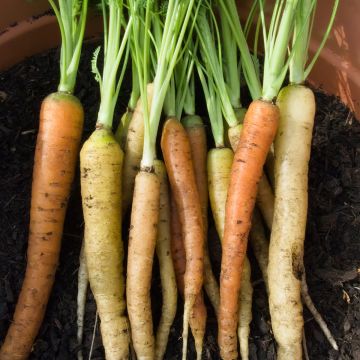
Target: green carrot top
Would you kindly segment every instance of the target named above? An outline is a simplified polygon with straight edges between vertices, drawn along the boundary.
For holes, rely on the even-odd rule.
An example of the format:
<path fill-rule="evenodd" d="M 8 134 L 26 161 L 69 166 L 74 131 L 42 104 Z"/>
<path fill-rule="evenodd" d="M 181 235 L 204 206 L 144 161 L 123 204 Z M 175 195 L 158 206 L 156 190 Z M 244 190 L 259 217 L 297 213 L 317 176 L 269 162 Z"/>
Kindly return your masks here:
<path fill-rule="evenodd" d="M 103 70 L 101 75 L 97 67 L 97 60 L 100 50 L 100 46 L 95 50 L 92 62 L 92 70 L 95 75 L 95 79 L 99 82 L 101 98 L 97 121 L 98 124 L 108 129 L 111 129 L 113 121 L 115 107 L 122 82 L 126 69 L 130 46 L 128 41 L 132 26 L 133 20 L 131 14 L 126 21 L 124 15 L 124 5 L 122 0 L 102 0 L 102 8 L 104 24 L 104 44 L 103 48 L 104 58 L 104 63 Z"/>
<path fill-rule="evenodd" d="M 317 0 L 299 0 L 299 5 L 295 20 L 295 26 L 293 40 L 293 45 L 294 53 L 290 63 L 290 82 L 294 84 L 301 84 L 306 80 L 321 52 L 329 35 L 333 25 L 339 4 L 339 0 L 334 0 L 331 16 L 321 42 L 318 47 L 318 48 L 311 61 L 308 61 L 308 54 L 310 39 L 312 31 L 315 13 L 317 4 Z"/>
<path fill-rule="evenodd" d="M 56 16 L 60 30 L 62 43 L 61 46 L 60 69 L 60 82 L 58 88 L 59 91 L 73 93 L 75 86 L 84 34 L 88 7 L 88 0 L 48 0 Z"/>

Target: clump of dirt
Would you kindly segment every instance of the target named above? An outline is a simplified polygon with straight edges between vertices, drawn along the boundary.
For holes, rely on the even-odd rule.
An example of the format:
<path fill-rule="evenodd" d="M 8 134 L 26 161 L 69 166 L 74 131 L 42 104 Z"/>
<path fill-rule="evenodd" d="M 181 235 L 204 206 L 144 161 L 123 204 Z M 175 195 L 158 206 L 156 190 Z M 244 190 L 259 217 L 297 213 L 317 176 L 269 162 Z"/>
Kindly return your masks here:
<path fill-rule="evenodd" d="M 309 187 L 309 210 L 305 257 L 308 284 L 312 298 L 328 324 L 340 347 L 340 352 L 332 350 L 311 315 L 305 310 L 305 329 L 309 359 L 360 359 L 360 353 L 360 239 L 360 125 L 349 111 L 337 98 L 329 96 L 320 91 L 316 91 L 317 109 L 310 165 Z M 59 50 L 52 51 L 32 57 L 0 74 L 0 171 L 0 264 L 0 342 L 4 337 L 11 320 L 25 270 L 30 201 L 31 179 L 40 105 L 43 97 L 56 90 L 59 77 Z M 76 303 L 78 259 L 82 240 L 83 223 L 78 173 L 73 188 L 66 220 L 59 269 L 45 318 L 31 355 L 31 359 L 75 359 L 78 348 L 76 341 Z M 253 304 L 253 321 L 251 325 L 250 359 L 275 359 L 276 348 L 271 329 L 267 298 L 259 269 L 250 253 L 253 270 L 254 297 Z M 99 104 L 98 86 L 91 73 L 90 64 L 95 44 L 86 44 L 82 55 L 76 91 L 84 107 L 86 115 L 83 141 L 93 131 Z M 181 359 L 182 304 L 179 300 L 178 313 L 171 331 L 166 359 Z M 217 323 L 213 312 L 209 306 L 207 330 L 203 359 L 219 359 L 217 343 Z M 88 292 L 84 344 L 84 353 L 87 357 L 91 345 L 96 309 L 92 296 Z M 220 264 L 220 246 L 213 223 L 210 218 L 209 241 L 211 255 L 215 273 L 219 274 Z M 152 290 L 155 325 L 158 320 L 161 307 L 159 300 L 161 292 L 158 270 L 155 265 Z M 100 333 L 96 328 L 92 359 L 104 359 Z M 122 91 L 116 111 L 116 120 L 125 109 L 130 88 Z M 195 358 L 193 342 L 189 342 L 189 358 Z M 124 84 L 130 84 L 130 79 L 125 79 Z"/>

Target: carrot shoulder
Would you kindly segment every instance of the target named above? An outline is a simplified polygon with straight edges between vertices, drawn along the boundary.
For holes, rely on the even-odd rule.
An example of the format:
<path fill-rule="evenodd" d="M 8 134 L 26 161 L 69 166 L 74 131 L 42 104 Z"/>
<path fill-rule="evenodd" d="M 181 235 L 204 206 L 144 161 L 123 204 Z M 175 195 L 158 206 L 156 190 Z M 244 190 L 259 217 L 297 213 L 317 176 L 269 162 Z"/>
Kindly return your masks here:
<path fill-rule="evenodd" d="M 40 114 L 40 124 L 36 145 L 31 200 L 29 238 L 27 256 L 28 261 L 24 280 L 15 311 L 14 319 L 10 327 L 0 352 L 0 359 L 26 359 L 30 352 L 35 338 L 42 322 L 54 280 L 58 263 L 63 227 L 69 195 L 74 176 L 82 131 L 84 114 L 81 104 L 77 98 L 68 94 L 59 92 L 50 95 L 43 101 Z"/>
<path fill-rule="evenodd" d="M 221 267 L 220 290 L 219 329 L 218 338 L 222 359 L 237 359 L 237 344 L 236 333 L 238 318 L 238 300 L 241 283 L 241 277 L 243 264 L 246 253 L 248 236 L 251 225 L 251 216 L 255 203 L 258 183 L 260 179 L 267 153 L 275 136 L 278 124 L 279 114 L 278 108 L 270 103 L 258 100 L 251 104 L 245 117 L 244 125 L 233 163 L 226 207 L 222 262 Z"/>

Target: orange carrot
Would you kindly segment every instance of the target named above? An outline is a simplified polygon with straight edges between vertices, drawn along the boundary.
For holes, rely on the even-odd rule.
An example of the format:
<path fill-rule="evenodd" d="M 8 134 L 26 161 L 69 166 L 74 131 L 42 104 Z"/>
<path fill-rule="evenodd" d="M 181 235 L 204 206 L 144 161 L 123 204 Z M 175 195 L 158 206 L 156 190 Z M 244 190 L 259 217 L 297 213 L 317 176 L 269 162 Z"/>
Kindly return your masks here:
<path fill-rule="evenodd" d="M 174 198 L 172 196 L 171 201 L 171 251 L 174 264 L 176 278 L 178 289 L 180 294 L 184 299 L 184 276 L 186 268 L 186 256 L 183 241 L 182 230 Z M 207 313 L 202 290 L 197 298 L 191 311 L 189 323 L 194 339 L 197 356 L 200 360 L 203 346 L 203 339 L 205 334 Z"/>
<path fill-rule="evenodd" d="M 207 143 L 205 127 L 201 118 L 195 115 L 188 115 L 182 119 L 185 128 L 189 138 L 191 149 L 191 153 L 194 166 L 194 171 L 201 204 L 204 229 L 204 288 L 216 313 L 217 313 L 219 305 L 219 289 L 218 284 L 212 270 L 209 256 L 207 239 L 208 223 L 208 197 L 207 164 Z"/>
<path fill-rule="evenodd" d="M 220 289 L 219 332 L 218 338 L 222 359 L 237 359 L 237 339 L 236 335 L 238 316 L 238 301 L 240 289 L 242 269 L 247 247 L 248 236 L 251 225 L 251 217 L 256 198 L 257 188 L 262 172 L 267 153 L 274 138 L 278 126 L 279 112 L 278 108 L 269 102 L 258 100 L 252 102 L 245 117 L 243 129 L 241 133 L 240 141 L 235 154 L 233 163 L 226 207 L 225 224 L 225 229 L 223 241 L 223 250 L 221 268 Z"/>
<path fill-rule="evenodd" d="M 201 290 L 203 284 L 204 234 L 202 216 L 199 193 L 198 193 L 191 155 L 191 150 L 188 138 L 185 130 L 179 121 L 174 118 L 170 118 L 165 122 L 161 140 L 161 146 L 172 190 L 178 211 L 183 235 L 186 257 L 186 269 L 184 277 L 185 284 L 184 291 L 184 298 L 185 302 L 184 309 L 183 344 L 183 356 L 186 356 L 188 328 L 190 313 L 195 301 Z"/>
<path fill-rule="evenodd" d="M 83 125 L 84 116 L 82 106 L 77 98 L 69 94 L 59 92 L 49 95 L 43 102 L 41 108 L 39 130 L 36 144 L 31 201 L 29 239 L 27 257 L 27 265 L 24 282 L 20 293 L 13 320 L 11 324 L 0 352 L 0 359 L 26 359 L 29 355 L 35 338 L 42 322 L 54 280 L 59 258 L 62 234 L 67 205 L 71 187 L 74 177 Z"/>

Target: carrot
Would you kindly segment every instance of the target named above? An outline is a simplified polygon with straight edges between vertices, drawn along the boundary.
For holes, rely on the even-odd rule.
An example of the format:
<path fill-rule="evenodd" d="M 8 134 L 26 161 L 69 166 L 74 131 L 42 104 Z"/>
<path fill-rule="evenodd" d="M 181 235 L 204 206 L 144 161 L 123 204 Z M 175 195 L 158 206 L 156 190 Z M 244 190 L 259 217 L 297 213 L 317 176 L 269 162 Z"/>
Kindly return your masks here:
<path fill-rule="evenodd" d="M 137 174 L 140 168 L 140 164 L 143 153 L 144 131 L 144 124 L 142 100 L 139 99 L 129 122 L 124 152 L 123 177 L 122 191 L 123 197 L 123 212 L 125 213 L 132 201 L 133 192 L 136 174 Z M 148 104 L 151 104 L 153 93 L 153 85 L 148 83 L 147 90 L 147 94 Z"/>
<path fill-rule="evenodd" d="M 273 208 L 274 196 L 269 182 L 265 173 L 263 173 L 261 177 L 258 185 L 258 189 L 256 203 L 260 209 L 269 228 L 271 228 L 272 221 L 273 217 Z M 235 152 L 237 148 L 240 139 L 240 135 L 242 130 L 242 124 L 237 125 L 237 126 L 229 128 L 228 135 L 233 151 Z M 269 157 L 268 154 L 267 161 Z"/>
<path fill-rule="evenodd" d="M 260 11 L 260 24 L 263 30 L 264 40 L 264 61 L 263 82 L 262 86 L 239 19 L 234 1 L 219 0 L 219 5 L 228 22 L 235 40 L 241 53 L 242 61 L 242 68 L 253 100 L 245 116 L 244 125 L 234 159 L 226 207 L 226 218 L 220 281 L 220 310 L 219 333 L 218 337 L 220 349 L 220 353 L 224 360 L 237 358 L 237 343 L 236 339 L 237 315 L 237 304 L 241 283 L 241 273 L 247 246 L 248 235 L 251 227 L 251 217 L 255 202 L 259 182 L 266 157 L 277 130 L 279 115 L 279 109 L 271 103 L 277 95 L 281 87 L 289 65 L 287 60 L 288 46 L 293 28 L 298 0 L 279 0 L 275 2 L 268 30 L 265 20 L 264 2 L 258 2 Z"/>
<path fill-rule="evenodd" d="M 221 242 L 223 241 L 223 237 L 225 220 L 225 207 L 231 171 L 231 167 L 234 155 L 230 149 L 221 148 L 219 149 L 210 149 L 208 156 L 208 174 L 209 188 L 212 210 L 214 215 L 215 223 Z M 246 256 L 244 262 L 242 285 L 238 301 L 239 317 L 238 334 L 240 345 L 240 351 L 242 359 L 247 359 L 249 351 L 248 342 L 250 330 L 250 324 L 252 320 L 252 315 L 251 311 L 252 305 L 252 295 L 253 291 L 250 277 L 251 273 L 250 263 Z"/>
<path fill-rule="evenodd" d="M 211 149 L 208 153 L 207 165 L 208 175 L 208 184 L 211 208 L 214 219 L 217 232 L 221 240 L 223 238 L 225 223 L 225 209 L 226 201 L 230 179 L 231 169 L 234 155 L 231 149 L 227 148 L 217 148 L 215 149 Z"/>
<path fill-rule="evenodd" d="M 98 128 L 85 143 L 81 151 L 81 186 L 85 227 L 85 253 L 88 269 L 90 285 L 97 305 L 97 309 L 101 320 L 101 333 L 107 359 L 122 359 L 128 356 L 129 337 L 127 319 L 125 315 L 124 282 L 122 273 L 123 251 L 121 240 L 121 182 L 121 173 L 123 154 L 120 147 L 111 133 L 105 129 Z"/>
<path fill-rule="evenodd" d="M 269 293 L 268 267 L 269 259 L 269 243 L 266 237 L 264 228 L 259 211 L 255 207 L 252 220 L 252 227 L 250 233 L 250 241 L 253 251 L 262 273 L 267 292 Z M 335 350 L 339 350 L 337 344 L 327 325 L 321 315 L 316 308 L 310 296 L 306 281 L 305 270 L 301 280 L 301 296 L 303 301 L 311 313 L 331 345 Z M 273 213 L 274 204 L 269 202 L 269 206 Z"/>
<path fill-rule="evenodd" d="M 159 216 L 159 207 L 160 183 L 156 174 L 144 171 L 140 171 L 137 175 L 135 181 L 135 186 L 129 238 L 127 277 L 127 301 L 128 311 L 131 327 L 133 345 L 138 358 L 151 359 L 155 356 L 153 329 L 151 310 L 150 294 L 153 257 L 155 249 Z M 146 234 L 146 241 L 144 241 L 144 234 Z"/>
<path fill-rule="evenodd" d="M 80 153 L 81 187 L 82 202 L 85 227 L 84 239 L 85 243 L 85 255 L 91 289 L 95 299 L 98 313 L 101 321 L 100 326 L 106 359 L 124 359 L 128 357 L 129 351 L 129 326 L 125 311 L 126 307 L 125 296 L 125 283 L 123 273 L 124 250 L 121 235 L 121 212 L 122 196 L 121 192 L 123 159 L 123 153 L 111 130 L 113 121 L 115 107 L 127 62 L 128 54 L 128 41 L 133 19 L 129 18 L 126 28 L 122 30 L 123 4 L 116 0 L 106 1 L 102 0 L 103 17 L 109 21 L 104 21 L 104 62 L 102 76 L 97 67 L 97 60 L 99 49 L 95 50 L 92 65 L 92 69 L 95 75 L 95 79 L 99 82 L 101 98 L 95 130 L 84 144 Z"/>
<path fill-rule="evenodd" d="M 74 176 L 81 136 L 84 116 L 82 107 L 79 101 L 72 95 L 59 92 L 50 95 L 43 101 L 40 112 L 40 121 L 35 153 L 31 201 L 29 239 L 27 255 L 27 266 L 24 280 L 15 311 L 14 319 L 10 327 L 0 352 L 0 359 L 24 359 L 28 356 L 43 319 L 50 294 L 53 285 L 58 264 L 64 220 L 69 196 Z"/>
<path fill-rule="evenodd" d="M 326 32 L 314 57 L 307 66 L 309 44 L 313 18 L 316 1 L 306 0 L 300 0 L 296 18 L 293 45 L 293 55 L 290 65 L 290 85 L 282 89 L 277 99 L 277 104 L 280 110 L 280 118 L 279 131 L 274 143 L 275 159 L 274 169 L 275 179 L 275 198 L 273 223 L 270 241 L 268 273 L 269 279 L 269 303 L 274 335 L 278 345 L 278 359 L 302 359 L 303 319 L 301 297 L 301 283 L 304 270 L 303 258 L 308 202 L 308 164 L 310 157 L 311 143 L 315 112 L 315 98 L 313 92 L 308 88 L 302 85 L 315 62 L 325 42 L 334 21 L 339 1 L 334 1 L 332 14 Z"/>
<path fill-rule="evenodd" d="M 227 359 L 237 358 L 237 343 L 235 335 L 237 326 L 237 312 L 241 278 L 241 272 L 246 252 L 248 234 L 251 226 L 251 216 L 255 202 L 257 190 L 257 184 L 260 179 L 267 152 L 276 133 L 279 114 L 278 108 L 270 103 L 258 100 L 251 103 L 245 118 L 239 144 L 233 162 L 226 206 L 225 225 L 223 244 L 223 251 L 221 267 L 220 288 L 219 335 L 219 342 L 222 358 Z"/>
<path fill-rule="evenodd" d="M 249 360 L 249 346 L 250 324 L 252 320 L 252 306 L 253 288 L 251 282 L 251 268 L 250 263 L 247 257 L 245 257 L 242 275 L 242 285 L 239 297 L 238 330 L 239 345 L 241 358 L 243 360 Z"/>
<path fill-rule="evenodd" d="M 184 126 L 189 138 L 191 149 L 191 155 L 193 162 L 196 181 L 199 194 L 202 211 L 202 215 L 204 230 L 204 287 L 216 313 L 217 313 L 219 305 L 219 288 L 211 267 L 211 264 L 208 251 L 207 237 L 208 221 L 208 201 L 207 162 L 207 144 L 205 128 L 202 120 L 200 117 L 193 115 L 188 115 L 182 119 Z"/>
<path fill-rule="evenodd" d="M 170 214 L 171 218 L 170 225 L 171 223 L 171 255 L 173 260 L 176 279 L 178 289 L 182 297 L 184 296 L 184 277 L 186 269 L 186 257 L 184 245 L 183 240 L 183 235 L 180 221 L 174 197 L 172 195 L 170 202 L 171 208 Z"/>
<path fill-rule="evenodd" d="M 315 101 L 311 90 L 301 87 L 291 88 L 291 90 L 286 88 L 279 94 L 278 103 L 281 113 L 281 120 L 279 134 L 275 143 L 276 158 L 275 163 L 275 171 L 276 191 L 274 219 L 270 243 L 268 272 L 270 293 L 269 300 L 273 329 L 279 347 L 278 352 L 281 359 L 290 358 L 301 358 L 301 343 L 303 327 L 303 322 L 301 298 L 301 275 L 303 271 L 303 245 L 307 214 L 307 171 L 310 154 L 310 144 L 312 133 L 313 120 L 315 112 Z M 309 144 L 305 147 L 300 146 L 299 142 Z M 308 102 L 311 102 L 313 106 L 309 107 Z M 292 164 L 296 165 L 292 167 L 287 164 Z M 291 191 L 288 190 L 291 183 Z M 281 312 L 276 309 L 282 308 Z"/>
<path fill-rule="evenodd" d="M 174 263 L 177 284 L 180 294 L 184 299 L 184 276 L 186 269 L 186 257 L 180 220 L 178 214 L 174 198 L 172 196 L 171 201 L 171 252 Z M 202 354 L 204 334 L 205 336 L 207 313 L 202 290 L 196 299 L 189 318 L 189 324 L 194 338 L 197 357 L 199 360 Z"/>
<path fill-rule="evenodd" d="M 191 17 L 195 0 L 176 0 L 172 2 L 172 6 L 167 7 L 162 38 L 156 47 L 158 57 L 156 61 L 156 70 L 153 83 L 153 96 L 149 112 L 146 87 L 148 83 L 150 70 L 148 66 L 150 62 L 150 52 L 153 56 L 150 38 L 154 39 L 151 33 L 152 16 L 156 17 L 157 8 L 152 0 L 147 0 L 139 8 L 139 3 L 134 0 L 129 2 L 130 13 L 134 20 L 131 41 L 132 55 L 137 68 L 143 112 L 144 130 L 143 149 L 139 172 L 136 177 L 131 219 L 132 223 L 128 263 L 128 280 L 127 284 L 128 310 L 136 354 L 140 358 L 148 355 L 151 359 L 154 355 L 154 341 L 152 333 L 152 323 L 149 293 L 147 291 L 150 287 L 152 259 L 155 250 L 157 223 L 159 215 L 159 206 L 160 186 L 156 175 L 152 173 L 156 156 L 156 139 L 165 98 L 180 51 L 187 27 Z M 145 185 L 149 182 L 154 191 L 150 195 L 151 189 L 141 187 Z M 149 217 L 143 224 L 142 213 Z M 144 225 L 153 227 L 144 232 Z M 140 283 L 144 290 L 138 289 Z M 146 199 L 152 199 L 150 204 Z M 145 254 L 140 250 L 145 249 Z M 144 315 L 143 308 L 147 311 Z"/>
<path fill-rule="evenodd" d="M 73 95 L 84 33 L 87 13 L 87 1 L 80 3 L 74 0 L 72 6 L 77 7 L 77 12 L 72 12 L 61 6 L 63 1 L 60 1 L 60 10 L 52 0 L 50 3 L 56 15 L 61 32 L 62 41 L 60 67 L 60 80 L 57 92 L 46 97 L 42 103 L 40 113 L 39 130 L 36 144 L 31 199 L 30 220 L 26 271 L 24 280 L 15 310 L 14 317 L 0 351 L 0 359 L 24 359 L 28 357 L 34 341 L 42 322 L 53 284 L 58 263 L 65 215 L 74 175 L 83 126 L 84 114 L 82 106 L 78 99 Z M 69 36 L 69 32 L 75 32 L 76 36 Z"/>
<path fill-rule="evenodd" d="M 235 126 L 229 128 L 228 132 L 228 136 L 231 147 L 235 153 L 239 142 L 240 136 L 243 126 L 242 124 L 239 124 Z"/>
<path fill-rule="evenodd" d="M 85 309 L 87 290 L 89 281 L 87 268 L 85 254 L 84 245 L 85 245 L 83 240 L 81 249 L 79 261 L 78 278 L 78 282 L 77 305 L 77 341 L 80 348 L 77 354 L 78 360 L 83 360 L 82 347 L 81 349 L 83 339 L 84 325 Z"/>
<path fill-rule="evenodd" d="M 179 121 L 173 118 L 167 120 L 164 126 L 161 141 L 161 146 L 172 190 L 178 211 L 182 228 L 186 257 L 186 269 L 184 277 L 185 281 L 184 290 L 184 298 L 185 302 L 184 309 L 183 340 L 183 357 L 186 356 L 189 316 L 196 299 L 201 290 L 203 282 L 204 233 L 202 219 L 202 214 L 199 194 L 197 189 L 193 166 L 189 141 L 185 130 Z"/>
<path fill-rule="evenodd" d="M 159 261 L 163 303 L 161 316 L 156 335 L 155 354 L 155 359 L 163 359 L 166 350 L 169 333 L 176 314 L 177 302 L 177 291 L 174 267 L 171 255 L 170 213 L 170 205 L 168 183 L 166 171 L 164 163 L 158 160 L 154 162 L 155 171 L 160 181 L 160 207 L 158 231 L 158 235 L 156 243 L 156 251 Z"/>

